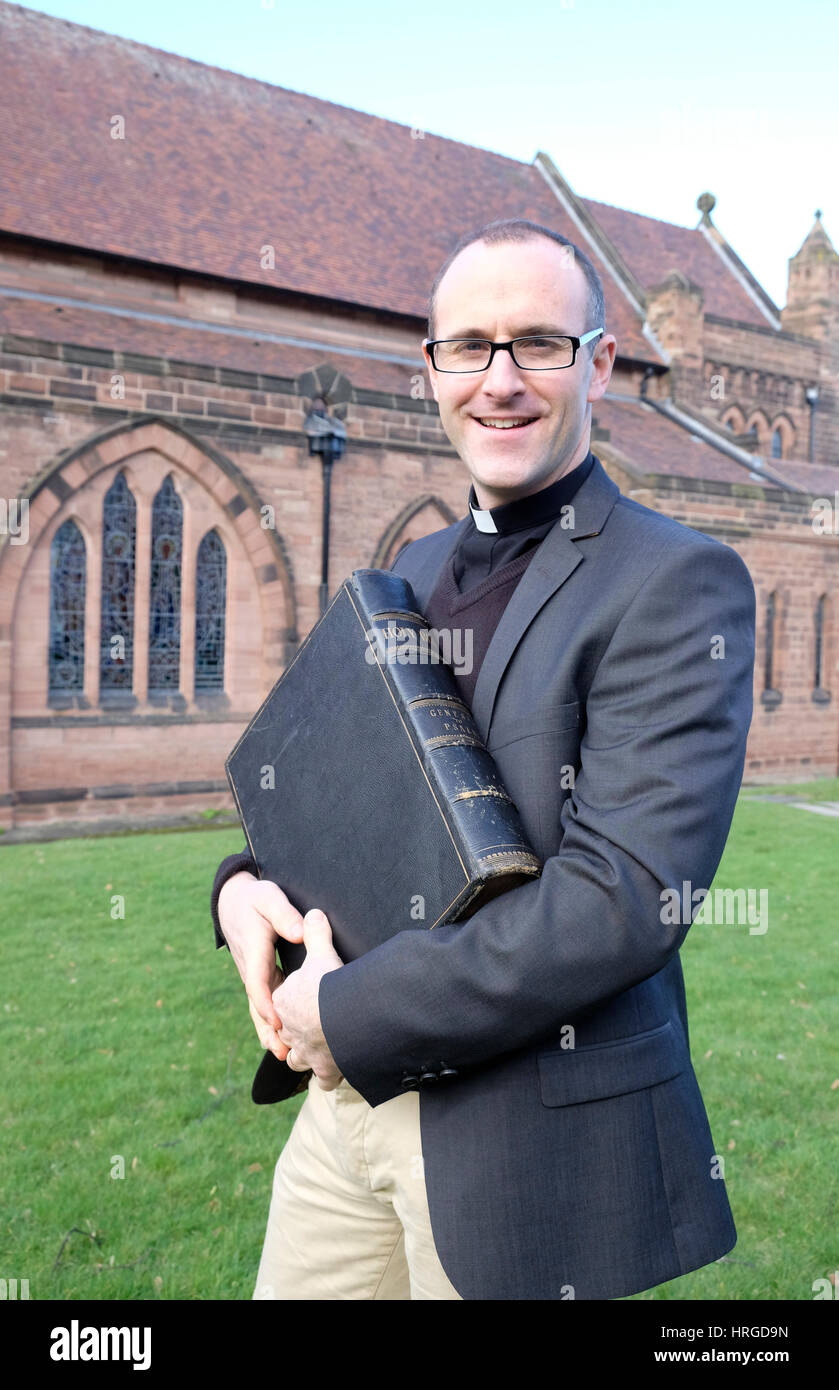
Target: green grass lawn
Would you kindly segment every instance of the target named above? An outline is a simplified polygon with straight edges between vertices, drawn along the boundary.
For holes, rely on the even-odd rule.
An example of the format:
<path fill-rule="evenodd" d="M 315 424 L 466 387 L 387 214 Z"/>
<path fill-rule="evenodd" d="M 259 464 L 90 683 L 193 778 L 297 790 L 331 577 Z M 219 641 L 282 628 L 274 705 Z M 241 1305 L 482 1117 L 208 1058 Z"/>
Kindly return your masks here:
<path fill-rule="evenodd" d="M 3 1048 L 0 1278 L 28 1279 L 31 1299 L 250 1299 L 267 1216 L 273 1168 L 303 1097 L 272 1107 L 254 1107 L 249 1087 L 261 1054 L 232 959 L 214 949 L 208 905 L 209 884 L 220 857 L 242 845 L 240 833 L 231 829 L 16 845 L 0 849 L 3 914 L 3 973 L 0 1000 Z M 766 935 L 750 935 L 747 926 L 693 926 L 683 950 L 693 1058 L 721 1156 L 740 1239 L 730 1257 L 638 1298 L 812 1299 L 811 1284 L 839 1266 L 835 1129 L 839 1090 L 837 967 L 839 875 L 839 821 L 741 798 L 717 886 L 768 888 L 770 913 Z M 124 918 L 111 916 L 115 894 L 124 900 Z"/>

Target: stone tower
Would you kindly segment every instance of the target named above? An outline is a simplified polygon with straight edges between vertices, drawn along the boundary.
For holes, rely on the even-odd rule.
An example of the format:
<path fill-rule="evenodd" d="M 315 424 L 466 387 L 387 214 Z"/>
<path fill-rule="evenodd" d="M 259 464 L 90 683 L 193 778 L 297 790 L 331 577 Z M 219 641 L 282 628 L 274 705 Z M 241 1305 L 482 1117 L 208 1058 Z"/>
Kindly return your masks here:
<path fill-rule="evenodd" d="M 836 341 L 839 337 L 839 256 L 825 230 L 821 220 L 821 211 L 816 211 L 814 223 L 800 249 L 789 261 L 787 305 L 782 312 L 782 326 L 787 331 L 823 342 Z"/>

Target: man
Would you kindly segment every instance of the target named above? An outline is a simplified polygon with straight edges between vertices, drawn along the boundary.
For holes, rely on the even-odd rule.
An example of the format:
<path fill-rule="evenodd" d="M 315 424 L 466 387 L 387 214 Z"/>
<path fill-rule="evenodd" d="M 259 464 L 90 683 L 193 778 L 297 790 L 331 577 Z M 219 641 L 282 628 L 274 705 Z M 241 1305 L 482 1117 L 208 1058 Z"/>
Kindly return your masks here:
<path fill-rule="evenodd" d="M 471 628 L 475 669 L 457 678 L 544 868 L 540 878 L 491 901 L 465 923 L 401 932 L 357 961 L 341 965 L 323 913 L 301 918 L 277 885 L 258 883 L 236 855 L 220 867 L 214 890 L 221 926 L 243 978 L 260 1040 L 295 1071 L 313 1069 L 306 1100 L 280 1157 L 255 1298 L 606 1299 L 630 1295 L 722 1257 L 737 1238 L 691 1056 L 679 948 L 690 924 L 663 907 L 684 884 L 709 889 L 724 847 L 741 778 L 752 707 L 755 590 L 734 550 L 622 496 L 589 449 L 592 404 L 607 390 L 617 341 L 605 331 L 602 286 L 588 259 L 564 237 L 517 219 L 491 225 L 461 242 L 436 279 L 423 351 L 443 424 L 472 481 L 467 518 L 404 548 L 392 569 L 408 579 L 431 626 Z M 277 936 L 306 941 L 305 964 L 280 985 L 273 952 Z"/>

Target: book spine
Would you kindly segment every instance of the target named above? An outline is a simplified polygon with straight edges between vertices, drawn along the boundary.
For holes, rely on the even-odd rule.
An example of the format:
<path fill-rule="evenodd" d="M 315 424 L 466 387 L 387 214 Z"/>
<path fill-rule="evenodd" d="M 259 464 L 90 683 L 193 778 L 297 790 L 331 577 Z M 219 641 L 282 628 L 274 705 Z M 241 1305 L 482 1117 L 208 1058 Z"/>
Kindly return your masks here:
<path fill-rule="evenodd" d="M 526 840 L 519 813 L 503 785 L 494 762 L 483 741 L 468 705 L 461 698 L 451 669 L 440 657 L 430 625 L 406 599 L 404 606 L 361 611 L 369 647 L 367 659 L 379 663 L 447 823 L 464 860 L 470 882 L 448 916 L 451 921 L 475 910 L 489 896 L 539 875 L 542 866 Z M 359 596 L 371 603 L 371 584 Z"/>

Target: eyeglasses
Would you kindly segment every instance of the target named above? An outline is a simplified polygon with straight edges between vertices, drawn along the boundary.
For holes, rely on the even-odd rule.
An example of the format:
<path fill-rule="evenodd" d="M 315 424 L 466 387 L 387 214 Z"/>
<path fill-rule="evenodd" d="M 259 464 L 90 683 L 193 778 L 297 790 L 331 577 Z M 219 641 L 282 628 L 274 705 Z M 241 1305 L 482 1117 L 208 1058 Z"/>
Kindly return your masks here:
<path fill-rule="evenodd" d="M 482 371 L 489 367 L 496 352 L 500 350 L 509 351 L 513 361 L 522 370 L 555 370 L 571 367 L 581 346 L 602 335 L 604 330 L 598 327 L 581 337 L 552 335 L 520 337 L 509 341 L 496 343 L 489 340 L 470 338 L 429 341 L 426 345 L 434 369 L 443 372 L 465 373 Z"/>

